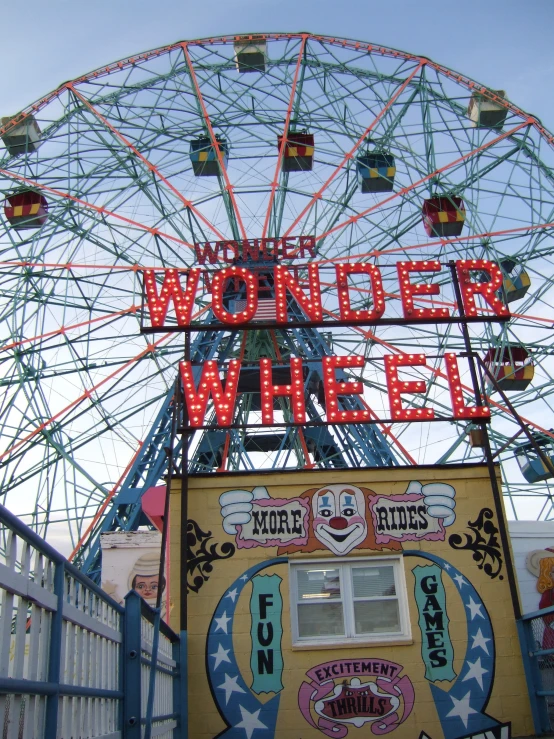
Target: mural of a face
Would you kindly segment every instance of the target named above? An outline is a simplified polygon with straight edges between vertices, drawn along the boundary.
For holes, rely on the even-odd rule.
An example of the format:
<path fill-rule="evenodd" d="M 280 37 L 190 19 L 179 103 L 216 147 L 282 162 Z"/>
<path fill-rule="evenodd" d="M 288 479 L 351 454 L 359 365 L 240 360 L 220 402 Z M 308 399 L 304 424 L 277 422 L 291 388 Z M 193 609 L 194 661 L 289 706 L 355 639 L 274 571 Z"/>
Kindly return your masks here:
<path fill-rule="evenodd" d="M 315 492 L 312 499 L 313 525 L 314 534 L 317 539 L 337 555 L 347 554 L 367 537 L 367 524 L 365 514 L 365 497 L 362 491 L 355 486 L 343 484 L 333 484 L 321 488 Z"/>
<path fill-rule="evenodd" d="M 148 576 L 139 574 L 135 576 L 133 583 L 133 589 L 139 593 L 145 600 L 155 600 L 157 596 L 159 579 L 158 575 Z"/>

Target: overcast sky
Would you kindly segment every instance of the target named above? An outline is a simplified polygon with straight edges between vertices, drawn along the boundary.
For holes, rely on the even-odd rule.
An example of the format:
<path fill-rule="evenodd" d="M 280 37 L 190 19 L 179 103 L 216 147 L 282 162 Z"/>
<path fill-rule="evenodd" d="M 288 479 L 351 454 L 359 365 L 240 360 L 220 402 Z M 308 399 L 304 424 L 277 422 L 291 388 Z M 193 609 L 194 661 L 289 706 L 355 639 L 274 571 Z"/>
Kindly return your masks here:
<path fill-rule="evenodd" d="M 224 0 L 49 0 L 26 0 L 25 4 L 3 2 L 1 10 L 3 37 L 0 47 L 1 77 L 0 115 L 13 114 L 67 80 L 123 57 L 179 40 L 242 32 L 302 30 L 377 43 L 424 55 L 493 88 L 504 89 L 510 99 L 520 107 L 538 116 L 547 128 L 554 131 L 554 53 L 552 39 L 554 24 L 554 0 L 469 0 L 450 2 L 431 0 Z"/>

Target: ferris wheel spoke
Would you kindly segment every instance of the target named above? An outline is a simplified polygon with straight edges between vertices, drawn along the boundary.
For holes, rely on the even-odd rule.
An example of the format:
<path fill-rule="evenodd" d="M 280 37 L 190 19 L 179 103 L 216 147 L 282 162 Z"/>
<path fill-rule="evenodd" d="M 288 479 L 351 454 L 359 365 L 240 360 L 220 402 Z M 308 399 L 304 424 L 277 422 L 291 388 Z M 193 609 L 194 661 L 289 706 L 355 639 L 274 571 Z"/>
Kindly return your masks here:
<path fill-rule="evenodd" d="M 54 434 L 58 434 L 59 438 L 57 444 L 63 448 L 69 455 L 77 455 L 82 449 L 86 450 L 102 431 L 106 421 L 109 420 L 112 431 L 121 441 L 127 447 L 135 448 L 139 440 L 134 437 L 126 438 L 118 430 L 127 432 L 124 425 L 137 415 L 152 406 L 156 406 L 159 400 L 168 393 L 165 388 L 163 393 L 133 407 L 127 407 L 124 413 L 117 418 L 109 418 L 105 415 L 80 436 L 75 434 L 71 435 L 70 425 L 56 424 L 54 431 L 42 431 L 40 435 L 32 440 L 28 448 L 32 449 L 43 448 L 45 457 L 50 457 L 30 467 L 26 466 L 24 470 L 18 477 L 13 470 L 24 460 L 27 449 L 19 449 L 7 462 L 0 465 L 4 475 L 4 482 L 1 487 L 4 494 L 37 476 L 43 474 L 45 470 L 58 463 L 63 456 L 59 451 L 56 442 L 52 443 Z M 105 397 L 107 401 L 120 401 L 118 396 L 124 394 L 124 389 Z M 78 420 L 79 416 L 73 416 L 71 423 Z M 81 411 L 81 415 L 86 414 L 87 410 Z M 57 453 L 52 455 L 52 449 Z"/>
<path fill-rule="evenodd" d="M 163 238 L 186 247 L 192 249 L 193 245 L 171 234 L 164 232 L 157 228 L 148 226 L 130 218 L 126 217 L 103 206 L 99 206 L 72 195 L 70 193 L 58 190 L 42 183 L 28 178 L 11 171 L 0 169 L 0 174 L 11 180 L 28 186 L 55 196 L 65 200 L 69 200 L 93 212 L 98 215 L 113 218 L 135 228 L 153 235 L 157 235 Z"/>
<path fill-rule="evenodd" d="M 199 85 L 198 80 L 189 52 L 187 42 L 181 44 L 187 64 L 189 74 L 191 78 L 201 112 L 202 118 L 205 125 L 214 151 L 217 157 L 221 174 L 225 183 L 225 191 L 231 203 L 233 215 L 237 222 L 240 233 L 243 239 L 247 240 L 248 236 L 241 217 L 234 192 L 234 187 L 231 183 L 228 174 L 227 169 L 219 143 L 216 138 L 210 117 Z"/>
<path fill-rule="evenodd" d="M 84 401 L 90 398 L 93 393 L 97 391 L 122 372 L 135 363 L 162 343 L 168 340 L 172 334 L 165 334 L 150 344 L 138 354 L 119 368 L 100 381 L 94 386 L 83 393 L 76 399 L 47 419 L 46 419 L 23 438 L 14 443 L 13 445 L 0 454 L 0 462 L 4 459 L 12 454 L 38 434 L 55 422 L 62 418 L 73 409 L 78 406 Z"/>
<path fill-rule="evenodd" d="M 525 120 L 508 131 L 496 137 L 492 140 L 478 147 L 429 174 L 407 187 L 400 190 L 377 204 L 366 209 L 335 226 L 325 233 L 321 234 L 319 238 L 323 238 L 354 223 L 386 205 L 399 197 L 404 196 L 416 188 L 442 173 L 456 166 L 497 144 L 518 131 L 527 126 L 531 125 L 530 120 Z"/>
<path fill-rule="evenodd" d="M 307 35 L 303 35 L 301 41 L 291 86 L 290 95 L 285 117 L 285 123 L 278 150 L 277 160 L 271 186 L 267 209 L 262 230 L 262 238 L 265 238 L 268 232 L 269 224 L 272 213 L 275 196 L 278 187 L 281 174 L 281 167 L 288 141 L 289 130 L 296 96 L 297 85 L 303 58 L 305 53 L 307 39 Z"/>
<path fill-rule="evenodd" d="M 190 209 L 201 222 L 207 227 L 220 239 L 224 238 L 222 234 L 194 205 L 191 200 L 185 198 L 173 184 L 162 174 L 157 166 L 150 161 L 119 131 L 77 90 L 73 84 L 68 83 L 72 92 L 104 125 L 119 140 L 135 155 L 147 169 L 175 195 L 186 209 Z"/>
<path fill-rule="evenodd" d="M 369 338 L 389 351 L 400 354 L 405 352 L 395 345 L 380 338 L 373 331 L 369 331 L 360 327 L 355 327 L 354 331 Z M 492 406 L 514 420 L 516 420 L 508 407 L 488 396 L 487 395 L 486 401 L 488 405 Z M 554 432 L 550 431 L 528 418 L 520 416 L 520 420 L 527 425 L 542 433 L 544 433 L 554 439 Z M 429 367 L 430 374 L 435 378 L 448 382 L 448 378 L 446 374 L 439 369 Z M 473 397 L 473 388 L 461 382 L 461 387 L 470 399 Z M 329 315 L 335 315 L 328 311 L 324 311 Z"/>
<path fill-rule="evenodd" d="M 121 316 L 125 316 L 129 314 L 133 314 L 140 310 L 141 305 L 133 305 L 129 308 L 124 308 L 121 310 L 94 318 L 65 326 L 60 326 L 60 328 L 41 334 L 0 346 L 0 352 L 3 352 L 20 347 L 26 344 L 33 344 L 36 342 L 41 342 L 41 349 L 43 340 L 60 336 L 80 328 L 85 328 L 99 322 L 108 323 Z"/>
<path fill-rule="evenodd" d="M 396 101 L 424 66 L 424 61 L 422 60 L 393 94 L 385 106 L 380 111 L 351 148 L 343 157 L 341 161 L 321 187 L 314 195 L 285 233 L 285 237 L 291 234 L 294 229 L 301 221 L 313 206 L 317 200 L 321 198 L 324 192 L 335 178 L 343 169 L 346 164 L 351 161 L 357 151 L 366 138 L 396 102 Z"/>

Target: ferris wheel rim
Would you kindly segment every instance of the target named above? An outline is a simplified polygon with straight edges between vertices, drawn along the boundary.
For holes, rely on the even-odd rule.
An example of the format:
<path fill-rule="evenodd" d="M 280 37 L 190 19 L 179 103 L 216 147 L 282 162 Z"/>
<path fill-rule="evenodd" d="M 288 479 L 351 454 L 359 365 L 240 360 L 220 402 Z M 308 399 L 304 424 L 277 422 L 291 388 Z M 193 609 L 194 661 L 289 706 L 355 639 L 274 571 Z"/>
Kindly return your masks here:
<path fill-rule="evenodd" d="M 518 116 L 525 117 L 550 143 L 554 145 L 554 135 L 545 127 L 537 116 L 528 113 L 513 104 L 506 98 L 500 98 L 492 88 L 483 85 L 472 78 L 442 64 L 435 62 L 425 55 L 420 55 L 387 46 L 355 39 L 317 34 L 306 31 L 290 32 L 274 32 L 260 31 L 180 40 L 172 43 L 124 57 L 106 66 L 101 66 L 61 84 L 46 95 L 23 108 L 5 124 L 0 126 L 0 136 L 28 115 L 38 111 L 55 97 L 62 93 L 70 86 L 119 71 L 138 62 L 146 61 L 184 46 L 228 44 L 246 37 L 258 37 L 268 41 L 278 41 L 305 38 L 342 47 L 348 47 L 380 55 L 420 62 L 451 78 L 471 91 L 477 91 L 487 95 L 499 102 Z"/>

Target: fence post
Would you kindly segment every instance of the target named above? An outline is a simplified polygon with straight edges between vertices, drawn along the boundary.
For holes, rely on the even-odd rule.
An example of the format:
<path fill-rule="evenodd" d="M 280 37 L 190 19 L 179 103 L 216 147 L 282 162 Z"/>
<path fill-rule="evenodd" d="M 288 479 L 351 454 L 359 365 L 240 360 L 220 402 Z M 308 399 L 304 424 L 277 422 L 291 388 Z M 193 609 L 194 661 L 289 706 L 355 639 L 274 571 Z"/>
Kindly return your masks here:
<path fill-rule="evenodd" d="M 63 629 L 63 610 L 65 582 L 65 566 L 62 561 L 55 564 L 54 579 L 54 593 L 57 598 L 57 608 L 52 616 L 51 623 L 49 649 L 48 682 L 59 686 L 61 678 L 61 668 Z M 59 700 L 59 692 L 48 696 L 46 701 L 45 724 L 45 730 L 44 739 L 56 739 L 58 728 Z"/>
<path fill-rule="evenodd" d="M 547 702 L 545 697 L 538 695 L 538 691 L 542 690 L 542 678 L 539 667 L 537 657 L 533 654 L 536 648 L 533 635 L 531 621 L 524 618 L 516 620 L 523 661 L 524 668 L 530 699 L 533 722 L 536 734 L 544 734 L 550 732 L 550 722 L 548 714 Z"/>
<path fill-rule="evenodd" d="M 179 640 L 173 646 L 173 658 L 178 665 L 178 676 L 173 681 L 173 699 L 174 711 L 179 714 L 179 724 L 175 735 L 175 739 L 188 739 L 188 676 L 187 653 L 187 631 L 181 631 Z"/>
<path fill-rule="evenodd" d="M 130 591 L 125 597 L 125 608 L 123 632 L 123 682 L 124 686 L 123 711 L 123 739 L 141 739 L 141 644 L 141 598 L 136 592 Z"/>

